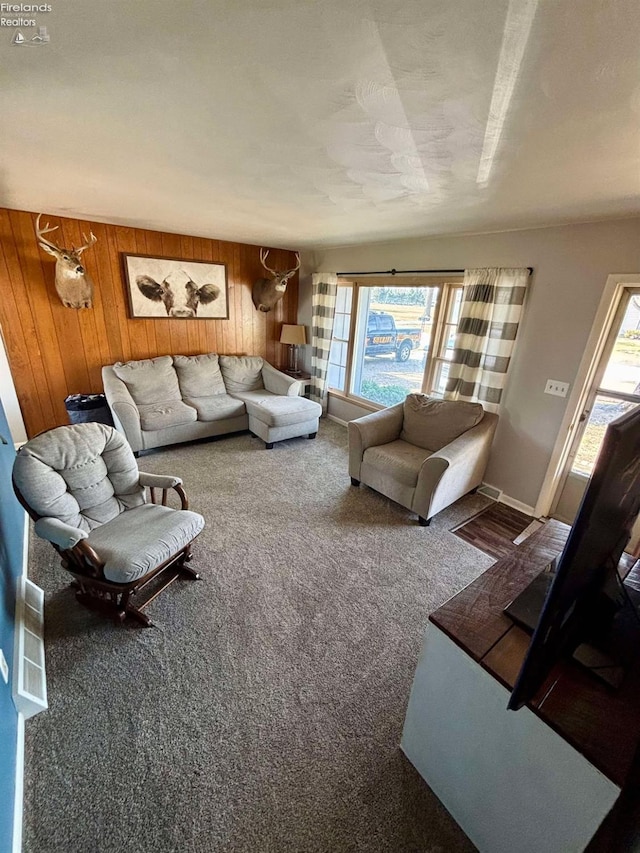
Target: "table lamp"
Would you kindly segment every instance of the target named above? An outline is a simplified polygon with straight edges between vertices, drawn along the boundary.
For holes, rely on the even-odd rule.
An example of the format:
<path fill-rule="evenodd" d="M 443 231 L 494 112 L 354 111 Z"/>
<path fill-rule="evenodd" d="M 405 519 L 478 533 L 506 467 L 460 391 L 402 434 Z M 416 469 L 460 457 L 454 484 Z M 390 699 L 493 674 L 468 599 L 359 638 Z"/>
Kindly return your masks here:
<path fill-rule="evenodd" d="M 306 337 L 305 326 L 301 325 L 293 325 L 283 324 L 280 339 L 280 344 L 287 344 L 289 347 L 287 372 L 297 375 L 301 372 L 298 367 L 298 351 L 297 349 L 299 345 L 306 345 Z"/>

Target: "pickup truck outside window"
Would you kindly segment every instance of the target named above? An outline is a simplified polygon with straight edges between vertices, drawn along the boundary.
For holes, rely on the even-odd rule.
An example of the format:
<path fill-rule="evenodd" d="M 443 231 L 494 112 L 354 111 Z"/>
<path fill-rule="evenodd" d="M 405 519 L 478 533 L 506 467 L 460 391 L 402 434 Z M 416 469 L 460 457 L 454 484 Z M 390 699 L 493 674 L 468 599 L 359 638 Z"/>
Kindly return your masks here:
<path fill-rule="evenodd" d="M 370 356 L 392 354 L 399 362 L 406 362 L 410 357 L 412 350 L 420 348 L 423 331 L 423 325 L 410 326 L 398 325 L 391 313 L 370 311 L 368 317 L 365 347 L 365 355 Z"/>
<path fill-rule="evenodd" d="M 329 388 L 382 407 L 402 401 L 408 393 L 424 391 L 434 396 L 443 396 L 455 337 L 462 292 L 462 281 L 453 281 L 417 286 L 372 286 L 363 283 L 339 283 L 328 374 Z"/>

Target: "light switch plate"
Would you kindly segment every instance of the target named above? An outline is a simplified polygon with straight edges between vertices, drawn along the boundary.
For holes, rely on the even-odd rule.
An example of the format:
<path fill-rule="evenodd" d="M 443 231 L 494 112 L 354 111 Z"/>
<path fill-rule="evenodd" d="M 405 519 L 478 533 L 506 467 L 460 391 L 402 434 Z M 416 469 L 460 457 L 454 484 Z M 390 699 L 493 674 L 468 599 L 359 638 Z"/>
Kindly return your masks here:
<path fill-rule="evenodd" d="M 561 397 L 566 397 L 569 387 L 569 383 L 557 380 L 549 379 L 546 383 L 544 393 Z"/>
<path fill-rule="evenodd" d="M 5 683 L 8 683 L 9 673 L 8 665 L 3 651 L 4 650 L 0 649 L 0 671 Z"/>

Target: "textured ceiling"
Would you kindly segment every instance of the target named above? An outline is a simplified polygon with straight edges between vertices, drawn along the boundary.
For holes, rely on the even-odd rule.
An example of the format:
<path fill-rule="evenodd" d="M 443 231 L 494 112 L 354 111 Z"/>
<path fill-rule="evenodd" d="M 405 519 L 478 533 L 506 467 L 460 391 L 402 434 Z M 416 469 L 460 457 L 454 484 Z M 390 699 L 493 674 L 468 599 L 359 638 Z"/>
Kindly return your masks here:
<path fill-rule="evenodd" d="M 64 0 L 45 13 L 20 15 L 47 27 L 49 44 L 11 44 L 15 28 L 0 27 L 1 87 L 0 205 L 288 248 L 346 244 L 399 237 L 508 229 L 640 214 L 640 4 L 635 0 L 219 0 L 125 0 Z M 20 28 L 27 37 L 38 31 Z"/>

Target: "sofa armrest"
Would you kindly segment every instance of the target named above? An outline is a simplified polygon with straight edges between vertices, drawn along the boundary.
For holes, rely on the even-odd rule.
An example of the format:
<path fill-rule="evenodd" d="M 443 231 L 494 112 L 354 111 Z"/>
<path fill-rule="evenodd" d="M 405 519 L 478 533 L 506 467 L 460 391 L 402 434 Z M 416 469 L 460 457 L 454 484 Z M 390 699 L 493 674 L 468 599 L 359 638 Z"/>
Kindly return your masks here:
<path fill-rule="evenodd" d="M 349 464 L 349 473 L 352 478 L 360 480 L 360 471 L 363 454 L 368 447 L 389 443 L 399 438 L 402 429 L 404 404 L 400 403 L 394 406 L 377 411 L 357 419 L 348 422 Z"/>
<path fill-rule="evenodd" d="M 125 383 L 117 377 L 111 366 L 104 366 L 102 370 L 103 385 L 106 399 L 111 411 L 116 428 L 125 435 L 134 452 L 141 451 L 143 447 L 139 411 Z"/>
<path fill-rule="evenodd" d="M 34 528 L 37 535 L 65 550 L 75 547 L 81 540 L 86 539 L 88 535 L 85 531 L 67 524 L 54 517 L 42 517 L 35 522 Z"/>
<path fill-rule="evenodd" d="M 464 433 L 426 459 L 421 468 L 414 495 L 412 509 L 424 518 L 429 518 L 480 484 L 486 468 L 499 416 L 492 413 L 485 413 L 479 424 Z"/>
<path fill-rule="evenodd" d="M 267 391 L 282 396 L 300 396 L 302 385 L 299 381 L 278 370 L 268 363 L 264 361 L 262 369 L 262 377 L 264 386 Z"/>

